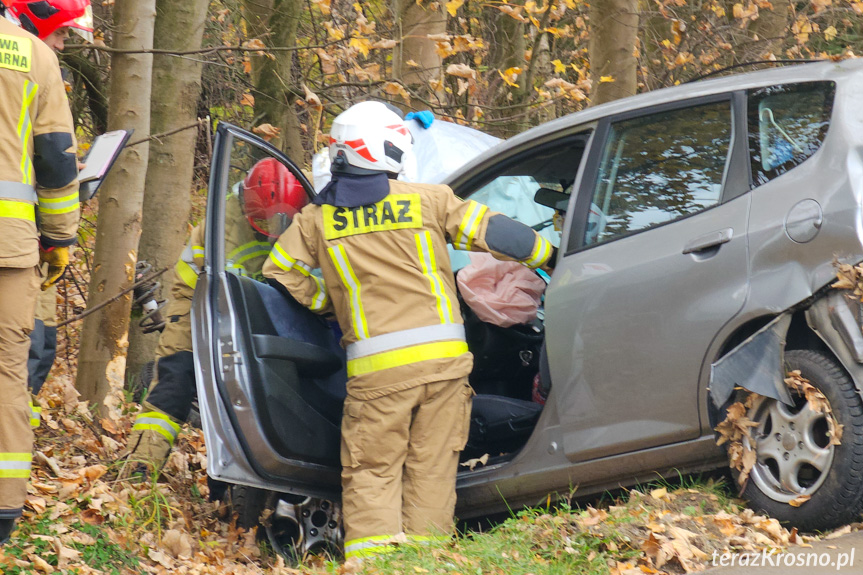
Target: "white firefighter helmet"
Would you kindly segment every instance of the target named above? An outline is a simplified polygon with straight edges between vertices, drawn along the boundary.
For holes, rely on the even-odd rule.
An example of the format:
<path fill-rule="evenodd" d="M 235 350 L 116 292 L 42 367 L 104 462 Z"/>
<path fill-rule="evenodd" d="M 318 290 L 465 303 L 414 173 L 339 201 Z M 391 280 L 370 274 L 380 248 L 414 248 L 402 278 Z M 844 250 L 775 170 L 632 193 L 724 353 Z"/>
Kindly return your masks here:
<path fill-rule="evenodd" d="M 399 174 L 412 147 L 412 136 L 403 119 L 381 102 L 368 101 L 355 104 L 336 117 L 332 125 L 330 136 L 329 154 L 333 173 L 346 173 L 360 175 L 387 172 Z"/>

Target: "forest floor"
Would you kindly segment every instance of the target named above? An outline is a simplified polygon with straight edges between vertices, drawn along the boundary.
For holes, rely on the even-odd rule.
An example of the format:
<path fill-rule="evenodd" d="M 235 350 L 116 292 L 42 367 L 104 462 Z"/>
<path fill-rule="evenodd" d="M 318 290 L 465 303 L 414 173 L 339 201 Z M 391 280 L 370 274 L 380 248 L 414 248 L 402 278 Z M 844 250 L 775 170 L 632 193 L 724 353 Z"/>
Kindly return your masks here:
<path fill-rule="evenodd" d="M 112 368 L 112 387 L 102 416 L 95 416 L 87 403 L 80 401 L 70 374 L 59 364 L 36 400 L 43 408 L 24 517 L 10 543 L 0 549 L 0 574 L 164 574 L 193 575 L 231 573 L 239 575 L 350 574 L 355 573 L 408 575 L 435 573 L 451 575 L 510 574 L 596 574 L 627 575 L 691 573 L 711 567 L 716 553 L 748 553 L 806 547 L 836 534 L 805 535 L 784 529 L 776 520 L 754 514 L 735 498 L 727 481 L 685 478 L 678 484 L 659 483 L 584 501 L 566 500 L 533 509 L 514 510 L 509 518 L 486 529 L 471 528 L 452 540 L 424 547 L 396 543 L 395 552 L 357 566 L 309 556 L 298 566 L 287 565 L 255 532 L 237 528 L 226 505 L 208 501 L 205 448 L 202 431 L 186 426 L 160 478 L 142 484 L 118 480 L 126 440 L 137 410 L 122 387 L 123 365 L 118 361 Z M 862 527 L 857 523 L 837 531 L 840 535 Z"/>

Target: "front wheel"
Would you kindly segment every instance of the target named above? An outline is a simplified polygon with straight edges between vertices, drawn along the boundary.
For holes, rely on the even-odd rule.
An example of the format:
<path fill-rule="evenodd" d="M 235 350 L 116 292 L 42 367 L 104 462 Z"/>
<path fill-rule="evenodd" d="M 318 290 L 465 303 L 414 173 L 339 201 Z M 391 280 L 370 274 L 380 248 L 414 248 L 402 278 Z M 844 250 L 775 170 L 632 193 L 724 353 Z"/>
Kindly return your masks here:
<path fill-rule="evenodd" d="M 817 398 L 807 398 L 792 390 L 794 405 L 790 407 L 776 400 L 760 396 L 752 403 L 747 415 L 757 426 L 752 429 L 750 438 L 744 438 L 744 447 L 754 450 L 757 456 L 743 494 L 753 509 L 767 514 L 789 525 L 805 531 L 827 530 L 857 520 L 863 505 L 863 402 L 851 378 L 832 357 L 822 352 L 809 350 L 792 350 L 785 353 L 786 369 L 789 373 L 796 370 L 827 399 L 827 409 L 821 407 Z M 838 445 L 831 441 L 831 427 L 835 422 L 843 427 Z"/>

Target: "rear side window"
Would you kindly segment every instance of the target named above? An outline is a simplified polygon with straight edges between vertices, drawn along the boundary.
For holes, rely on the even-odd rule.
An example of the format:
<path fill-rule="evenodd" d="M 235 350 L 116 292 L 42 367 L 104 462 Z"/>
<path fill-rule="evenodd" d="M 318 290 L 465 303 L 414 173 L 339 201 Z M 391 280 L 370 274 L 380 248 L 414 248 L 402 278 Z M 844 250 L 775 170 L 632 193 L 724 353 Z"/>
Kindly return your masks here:
<path fill-rule="evenodd" d="M 663 112 L 613 123 L 604 148 L 584 239 L 584 245 L 606 242 L 694 214 L 719 203 L 732 134 L 731 105 L 729 100 Z"/>
<path fill-rule="evenodd" d="M 774 86 L 750 92 L 748 96 L 748 107 L 749 143 L 752 173 L 752 188 L 760 186 L 799 165 L 814 154 L 822 144 L 829 127 L 836 85 L 832 82 L 812 82 L 789 85 Z"/>

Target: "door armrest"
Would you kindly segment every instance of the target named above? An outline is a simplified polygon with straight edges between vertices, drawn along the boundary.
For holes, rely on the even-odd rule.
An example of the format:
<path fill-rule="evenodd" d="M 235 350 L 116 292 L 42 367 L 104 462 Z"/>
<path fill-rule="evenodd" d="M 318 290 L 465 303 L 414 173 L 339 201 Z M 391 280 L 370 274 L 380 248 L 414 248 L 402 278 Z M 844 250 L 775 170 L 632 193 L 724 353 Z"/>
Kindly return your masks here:
<path fill-rule="evenodd" d="M 253 334 L 252 338 L 256 356 L 260 358 L 267 358 L 294 362 L 301 377 L 323 378 L 333 374 L 342 368 L 342 360 L 333 352 L 317 345 L 272 335 L 258 334 Z"/>

